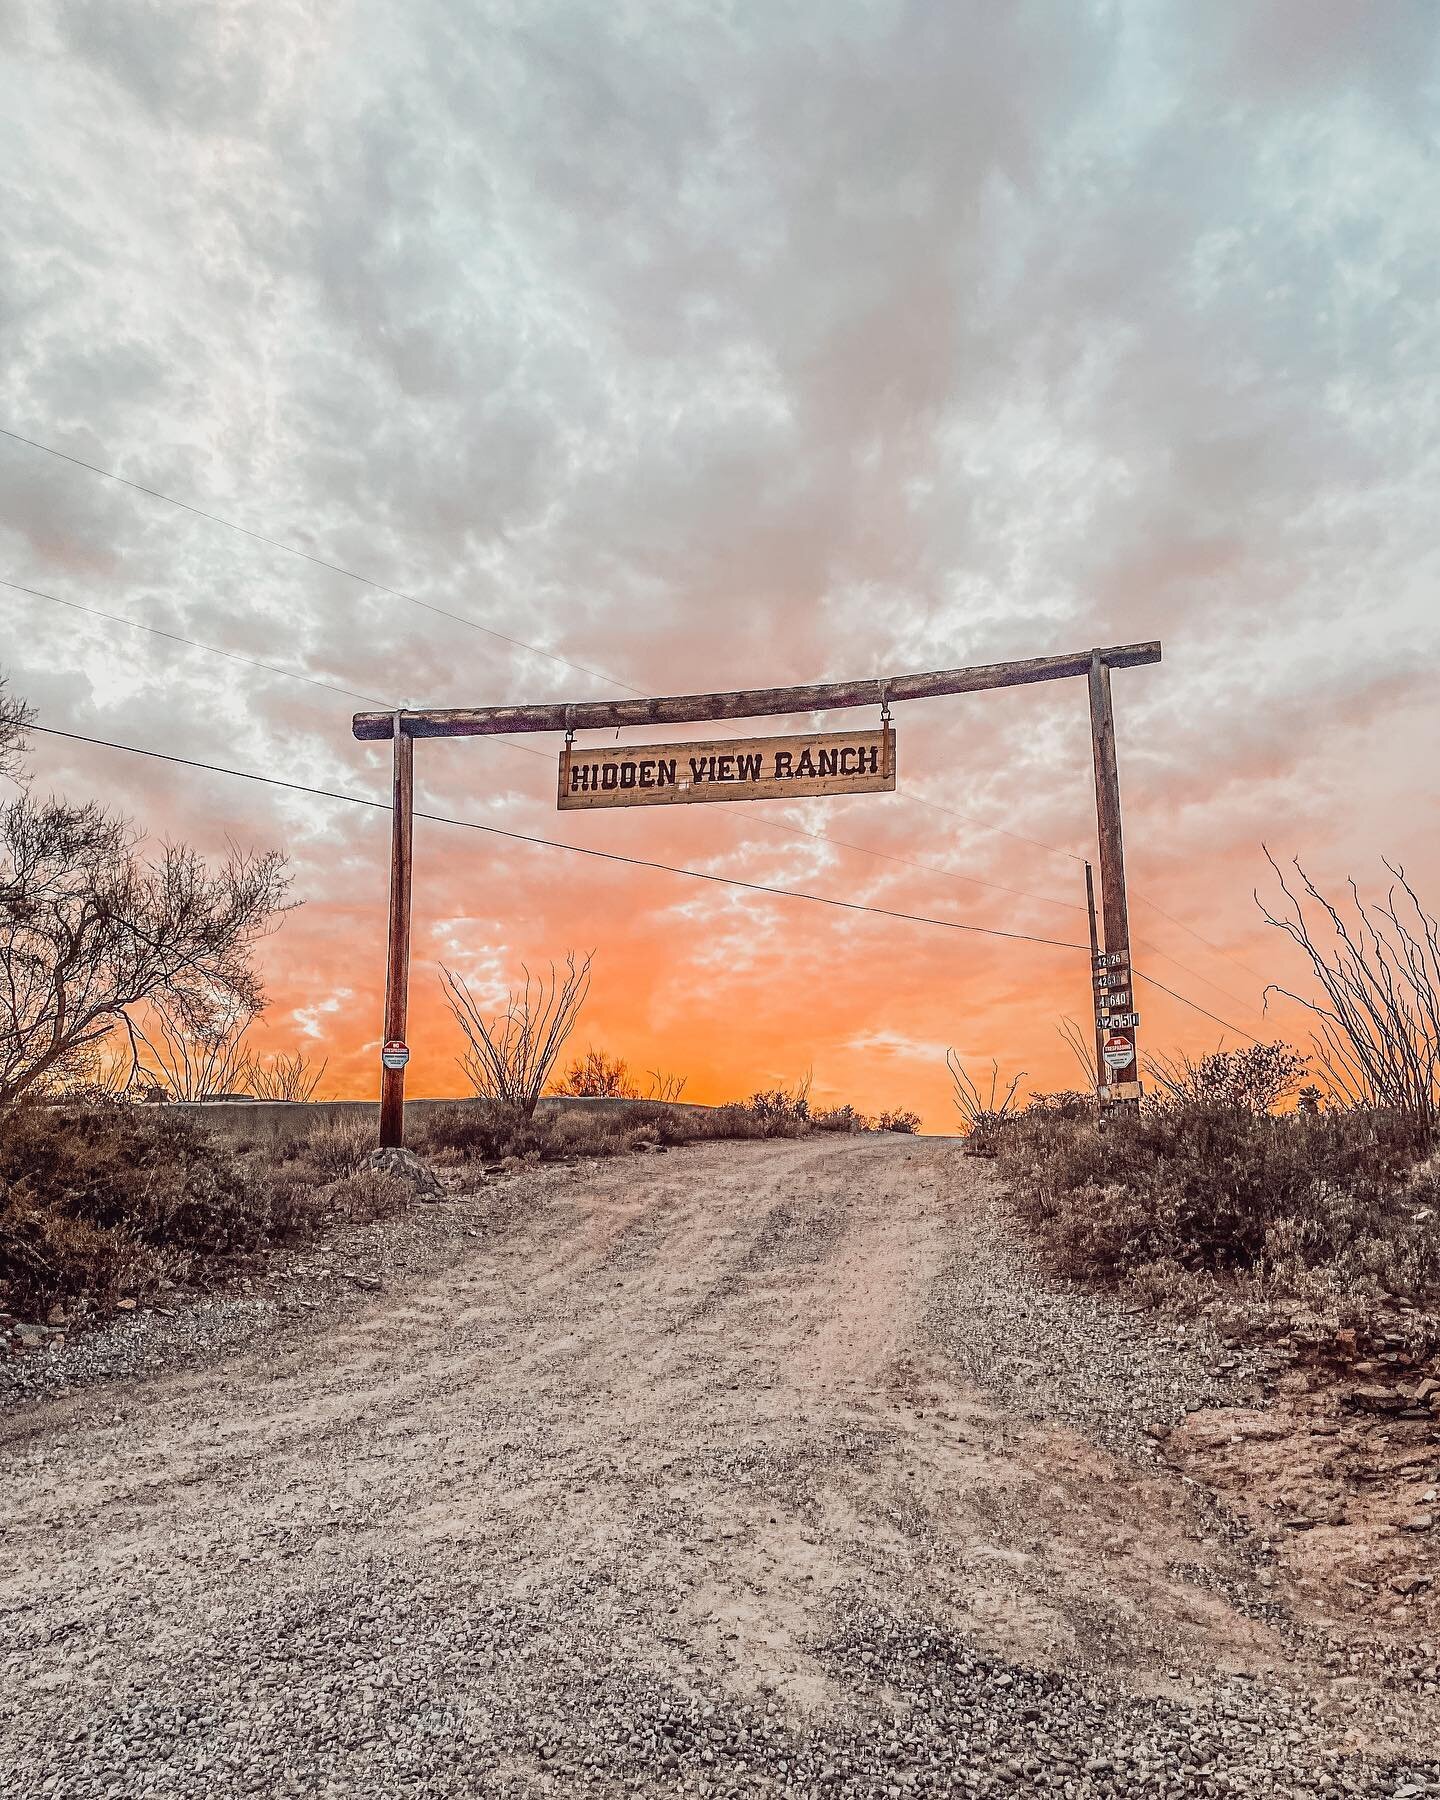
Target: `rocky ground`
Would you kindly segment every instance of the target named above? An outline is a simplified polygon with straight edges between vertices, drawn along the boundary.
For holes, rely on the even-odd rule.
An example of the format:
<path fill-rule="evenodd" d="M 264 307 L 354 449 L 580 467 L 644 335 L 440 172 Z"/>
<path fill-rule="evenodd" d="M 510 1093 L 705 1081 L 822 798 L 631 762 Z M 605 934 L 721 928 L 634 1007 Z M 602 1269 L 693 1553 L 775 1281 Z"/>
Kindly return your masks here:
<path fill-rule="evenodd" d="M 7 1795 L 1069 1794 L 1440 1795 L 1433 1536 L 1416 1525 L 1440 1462 L 1433 1417 L 1361 1417 L 1308 1385 L 1290 1392 L 1276 1356 L 1231 1352 L 1205 1335 L 1041 1280 L 1010 1227 L 990 1174 L 951 1140 L 811 1139 L 698 1148 L 504 1179 L 327 1242 L 227 1298 L 143 1313 L 13 1358 L 0 1378 L 0 1789 Z M 1299 1465 L 1276 1449 L 1285 1430 L 1310 1446 Z"/>

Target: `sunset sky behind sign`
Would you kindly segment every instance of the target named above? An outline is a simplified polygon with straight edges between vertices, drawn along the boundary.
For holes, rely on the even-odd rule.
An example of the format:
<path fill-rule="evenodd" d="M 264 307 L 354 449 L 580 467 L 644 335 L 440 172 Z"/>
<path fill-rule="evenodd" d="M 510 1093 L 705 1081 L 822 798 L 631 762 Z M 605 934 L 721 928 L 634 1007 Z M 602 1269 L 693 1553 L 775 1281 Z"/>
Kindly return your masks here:
<path fill-rule="evenodd" d="M 142 5 L 123 0 L 20 1 L 0 18 L 0 426 L 242 526 L 253 537 L 0 437 L 0 575 L 3 616 L 0 664 L 46 726 L 357 795 L 386 797 L 389 747 L 351 738 L 356 708 L 622 697 L 905 673 L 1161 638 L 1164 662 L 1113 677 L 1137 967 L 1244 1033 L 1302 1033 L 1294 1008 L 1258 1010 L 1266 981 L 1304 984 L 1296 953 L 1260 919 L 1252 890 L 1275 894 L 1262 843 L 1338 892 L 1349 873 L 1377 893 L 1387 853 L 1436 901 L 1440 490 L 1440 30 L 1425 0 L 1259 0 L 1246 4 L 676 4 Z M 945 1048 L 1046 1089 L 1079 1079 L 1055 1027 L 1090 1008 L 1083 903 L 1095 811 L 1083 682 L 917 702 L 897 709 L 899 792 L 805 801 L 556 813 L 557 737 L 419 743 L 416 803 L 427 811 L 610 853 L 1059 943 L 1033 943 L 850 912 L 424 822 L 417 826 L 411 1094 L 460 1091 L 440 963 L 487 997 L 567 948 L 596 951 L 593 994 L 575 1039 L 689 1078 L 688 1098 L 718 1100 L 813 1073 L 817 1098 L 920 1109 L 930 1129 L 951 1129 Z M 368 1096 L 377 1087 L 388 821 L 383 813 L 41 735 L 32 759 L 37 785 L 121 807 L 158 838 L 288 849 L 302 906 L 264 948 L 272 1001 L 260 1047 L 328 1056 L 327 1091 Z M 1141 982 L 1142 1049 L 1213 1049 L 1221 1025 Z M 761 730 L 874 729 L 870 712 L 797 718 Z M 312 684 L 155 636 L 190 637 Z M 268 537 L 366 577 L 373 586 L 258 540 Z"/>

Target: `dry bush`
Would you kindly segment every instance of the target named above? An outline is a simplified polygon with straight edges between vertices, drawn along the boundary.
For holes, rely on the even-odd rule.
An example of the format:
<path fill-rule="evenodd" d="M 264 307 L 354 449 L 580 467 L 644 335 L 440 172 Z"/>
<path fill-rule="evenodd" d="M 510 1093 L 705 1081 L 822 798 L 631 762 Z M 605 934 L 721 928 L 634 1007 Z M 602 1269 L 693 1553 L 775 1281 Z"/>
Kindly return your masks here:
<path fill-rule="evenodd" d="M 1415 1174 L 1413 1137 L 1396 1115 L 1359 1109 L 1275 1117 L 1242 1106 L 1179 1098 L 1159 1107 L 1116 1115 L 1100 1133 L 1092 1121 L 1029 1109 L 1003 1133 L 1000 1162 L 1018 1207 L 1037 1227 L 1055 1265 L 1066 1274 L 1092 1280 L 1138 1282 L 1152 1295 L 1194 1289 L 1195 1277 L 1241 1277 L 1268 1291 L 1292 1291 L 1318 1282 L 1338 1293 L 1370 1287 L 1431 1303 L 1440 1298 L 1440 1245 L 1416 1183 L 1429 1179 Z"/>
<path fill-rule="evenodd" d="M 922 1120 L 919 1115 L 906 1109 L 884 1110 L 879 1116 L 875 1126 L 878 1131 L 902 1134 L 918 1134 Z"/>
<path fill-rule="evenodd" d="M 550 1161 L 624 1154 L 649 1145 L 674 1146 L 717 1140 L 777 1135 L 769 1123 L 742 1106 L 678 1109 L 662 1103 L 640 1102 L 610 1109 L 547 1107 L 528 1120 L 513 1109 L 489 1103 L 466 1102 L 430 1108 L 416 1120 L 410 1135 L 412 1147 L 427 1157 L 444 1162 L 498 1164 L 509 1160 Z"/>
<path fill-rule="evenodd" d="M 762 1136 L 802 1136 L 811 1124 L 809 1097 L 811 1078 L 808 1074 L 794 1089 L 776 1088 L 754 1092 L 743 1104 Z"/>
<path fill-rule="evenodd" d="M 552 961 L 546 975 L 535 976 L 523 966 L 524 986 L 509 993 L 504 1008 L 491 1018 L 484 1016 L 462 977 L 442 966 L 442 985 L 450 1010 L 466 1039 L 467 1049 L 457 1062 L 477 1095 L 513 1107 L 531 1118 L 564 1044 L 576 1023 L 588 992 L 593 952 L 581 959 L 569 952 L 562 973 Z"/>
<path fill-rule="evenodd" d="M 1346 1104 L 1385 1108 L 1408 1121 L 1417 1141 L 1434 1143 L 1440 1118 L 1440 923 L 1426 911 L 1401 868 L 1384 862 L 1393 881 L 1383 905 L 1365 905 L 1352 879 L 1348 916 L 1323 895 L 1296 860 L 1301 892 L 1293 891 L 1266 850 L 1288 908 L 1285 917 L 1275 917 L 1255 895 L 1266 921 L 1286 934 L 1306 955 L 1322 996 L 1318 1000 L 1278 986 L 1269 987 L 1302 1005 L 1318 1023 L 1314 1056 L 1332 1093 Z"/>
<path fill-rule="evenodd" d="M 1295 1094 L 1309 1061 L 1305 1055 L 1281 1040 L 1233 1050 L 1219 1049 L 1195 1061 L 1186 1054 L 1175 1056 L 1151 1055 L 1145 1060 L 1145 1074 L 1158 1086 L 1160 1093 L 1151 1097 L 1151 1104 L 1194 1103 L 1234 1106 L 1265 1113 Z"/>
<path fill-rule="evenodd" d="M 1019 1071 L 1001 1093 L 998 1060 L 992 1061 L 991 1078 L 988 1093 L 981 1090 L 969 1075 L 955 1050 L 947 1050 L 947 1062 L 952 1078 L 953 1102 L 962 1120 L 969 1154 L 985 1156 L 996 1156 L 1006 1124 L 1014 1118 L 1016 1097 L 1025 1072 Z"/>
<path fill-rule="evenodd" d="M 855 1108 L 852 1103 L 847 1102 L 832 1108 L 813 1110 L 810 1115 L 810 1121 L 816 1130 L 846 1134 L 858 1134 L 875 1129 L 875 1121 Z"/>
<path fill-rule="evenodd" d="M 588 1046 L 583 1056 L 573 1059 L 562 1078 L 554 1083 L 551 1091 L 557 1096 L 570 1097 L 635 1099 L 639 1097 L 638 1089 L 630 1079 L 628 1066 L 624 1059 L 610 1056 L 603 1050 Z"/>

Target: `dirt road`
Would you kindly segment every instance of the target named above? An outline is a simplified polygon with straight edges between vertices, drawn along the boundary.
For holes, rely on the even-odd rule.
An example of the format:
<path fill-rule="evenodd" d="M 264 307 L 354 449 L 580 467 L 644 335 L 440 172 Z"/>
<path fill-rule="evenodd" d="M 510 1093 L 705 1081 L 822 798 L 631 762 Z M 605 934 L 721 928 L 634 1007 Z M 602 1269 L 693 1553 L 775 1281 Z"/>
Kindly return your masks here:
<path fill-rule="evenodd" d="M 536 1175 L 432 1209 L 436 1248 L 389 1272 L 380 1291 L 170 1371 L 19 1405 L 0 1418 L 0 1788 L 6 1795 L 715 1793 L 1440 1794 L 1435 1693 L 1335 1644 L 1268 1582 L 1265 1549 L 1162 1463 L 1143 1428 L 1223 1400 L 1246 1373 L 1114 1306 L 1047 1288 L 1008 1233 L 987 1172 L 948 1140 L 816 1139 L 712 1146 Z"/>

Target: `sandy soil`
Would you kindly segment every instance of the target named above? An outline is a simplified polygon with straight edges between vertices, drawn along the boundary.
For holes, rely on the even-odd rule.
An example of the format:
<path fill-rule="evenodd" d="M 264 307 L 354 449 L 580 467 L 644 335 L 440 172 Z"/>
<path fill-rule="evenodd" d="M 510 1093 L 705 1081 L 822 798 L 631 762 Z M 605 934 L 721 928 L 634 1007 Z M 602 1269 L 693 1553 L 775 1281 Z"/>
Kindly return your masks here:
<path fill-rule="evenodd" d="M 1341 1647 L 1225 1478 L 1215 1446 L 1256 1414 L 1198 1341 L 1116 1357 L 1115 1345 L 1154 1335 L 1122 1309 L 1049 1291 L 1003 1232 L 989 1172 L 947 1140 L 816 1139 L 711 1146 L 538 1175 L 434 1208 L 442 1248 L 332 1312 L 310 1313 L 174 1370 L 22 1404 L 0 1419 L 0 1759 L 12 1794 L 629 1792 L 656 1791 L 1440 1793 L 1433 1643 L 1395 1647 L 1395 1620 L 1347 1622 Z M 1145 1425 L 1218 1403 L 1205 1482 L 1149 1447 Z M 1153 1369 L 1181 1372 L 1158 1392 L 1135 1391 Z"/>

